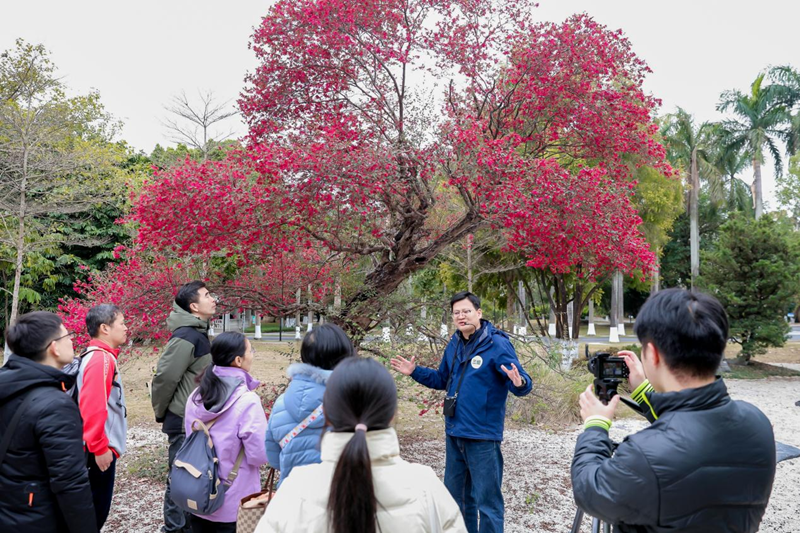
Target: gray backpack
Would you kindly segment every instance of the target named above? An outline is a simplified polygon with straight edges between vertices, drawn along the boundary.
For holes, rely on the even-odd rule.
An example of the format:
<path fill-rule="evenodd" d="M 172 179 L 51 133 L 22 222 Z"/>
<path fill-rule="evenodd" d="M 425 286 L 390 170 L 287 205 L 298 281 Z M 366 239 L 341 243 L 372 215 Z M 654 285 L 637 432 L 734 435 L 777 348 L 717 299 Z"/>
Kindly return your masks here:
<path fill-rule="evenodd" d="M 244 448 L 239 452 L 233 468 L 226 480 L 220 480 L 218 472 L 219 462 L 209 431 L 216 421 L 216 418 L 206 425 L 201 420 L 195 420 L 191 427 L 192 431 L 177 453 L 170 471 L 170 496 L 174 503 L 187 512 L 199 515 L 210 515 L 223 505 L 226 488 L 237 478 L 239 468 L 244 457 Z"/>

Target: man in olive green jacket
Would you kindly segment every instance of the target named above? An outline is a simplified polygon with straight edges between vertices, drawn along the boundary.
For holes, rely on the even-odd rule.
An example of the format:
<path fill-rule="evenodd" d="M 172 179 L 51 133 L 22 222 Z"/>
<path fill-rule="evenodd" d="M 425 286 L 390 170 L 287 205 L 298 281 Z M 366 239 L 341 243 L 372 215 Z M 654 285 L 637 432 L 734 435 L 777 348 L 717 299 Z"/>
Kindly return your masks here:
<path fill-rule="evenodd" d="M 172 311 L 167 321 L 172 334 L 159 359 L 151 390 L 151 399 L 156 421 L 162 423 L 162 431 L 167 434 L 169 443 L 169 468 L 185 438 L 183 420 L 186 402 L 192 391 L 197 387 L 196 378 L 211 363 L 210 346 L 208 336 L 209 320 L 214 316 L 216 309 L 216 299 L 201 281 L 193 281 L 182 286 L 176 296 Z M 170 487 L 167 479 L 164 503 L 164 533 L 186 532 L 190 530 L 188 516 L 170 499 Z"/>

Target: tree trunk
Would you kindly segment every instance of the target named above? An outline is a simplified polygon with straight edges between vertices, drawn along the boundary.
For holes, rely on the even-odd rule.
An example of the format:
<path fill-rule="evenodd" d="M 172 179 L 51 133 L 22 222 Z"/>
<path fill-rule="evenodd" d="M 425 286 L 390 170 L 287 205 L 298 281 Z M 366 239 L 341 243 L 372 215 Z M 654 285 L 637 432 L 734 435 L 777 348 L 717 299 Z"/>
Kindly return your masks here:
<path fill-rule="evenodd" d="M 757 157 L 754 157 L 753 162 L 754 174 L 753 193 L 754 199 L 755 217 L 757 221 L 762 216 L 763 210 L 763 198 L 761 172 L 761 163 Z"/>
<path fill-rule="evenodd" d="M 21 179 L 20 201 L 18 215 L 18 231 L 16 248 L 15 276 L 12 297 L 12 305 L 9 323 L 11 325 L 15 323 L 19 310 L 19 296 L 22 270 L 23 270 L 25 238 L 26 200 L 27 184 L 28 150 L 27 145 L 23 143 L 22 181 Z"/>
<path fill-rule="evenodd" d="M 617 325 L 625 323 L 625 304 L 624 306 L 625 283 L 622 278 L 622 273 L 618 269 L 615 275 L 617 278 Z"/>
<path fill-rule="evenodd" d="M 523 282 L 520 279 L 518 282 L 518 296 L 519 306 L 518 323 L 519 327 L 526 327 L 527 323 L 527 308 L 526 295 Z"/>
<path fill-rule="evenodd" d="M 655 264 L 653 270 L 653 275 L 651 283 L 651 289 L 650 291 L 651 295 L 656 294 L 660 289 L 660 262 L 659 251 L 656 247 L 655 254 Z"/>
<path fill-rule="evenodd" d="M 697 166 L 696 147 L 692 152 L 691 163 L 689 201 L 690 219 L 690 247 L 691 287 L 694 290 L 699 272 L 699 222 L 698 218 L 699 186 L 699 175 Z"/>
<path fill-rule="evenodd" d="M 469 234 L 467 237 L 467 271 L 468 291 L 473 293 L 473 274 L 472 255 L 473 235 Z"/>
<path fill-rule="evenodd" d="M 611 299 L 609 313 L 609 326 L 612 328 L 616 328 L 618 325 L 618 302 L 617 304 L 618 294 L 616 288 L 616 273 L 614 273 L 611 278 Z"/>

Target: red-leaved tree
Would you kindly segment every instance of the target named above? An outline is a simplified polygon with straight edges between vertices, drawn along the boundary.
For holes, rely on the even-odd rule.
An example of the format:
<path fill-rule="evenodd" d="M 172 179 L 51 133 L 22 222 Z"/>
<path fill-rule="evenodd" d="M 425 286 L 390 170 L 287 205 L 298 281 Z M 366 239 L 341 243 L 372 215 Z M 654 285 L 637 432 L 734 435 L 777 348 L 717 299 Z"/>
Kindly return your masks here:
<path fill-rule="evenodd" d="M 335 319 L 357 338 L 386 318 L 391 295 L 405 278 L 429 264 L 444 248 L 485 226 L 506 232 L 510 247 L 525 254 L 531 265 L 555 276 L 578 270 L 590 278 L 602 277 L 608 270 L 648 261 L 629 199 L 633 188 L 632 171 L 638 165 L 663 166 L 663 150 L 653 139 L 655 101 L 641 90 L 646 69 L 620 32 L 611 32 L 583 14 L 560 24 L 533 24 L 531 2 L 494 0 L 380 0 L 278 0 L 256 30 L 252 45 L 260 64 L 248 78 L 239 106 L 250 127 L 246 148 L 217 163 L 187 163 L 167 171 L 145 187 L 134 211 L 142 249 L 180 255 L 199 248 L 230 258 L 241 270 L 308 253 L 301 281 L 329 287 L 332 271 L 359 272 L 363 279 L 346 294 Z"/>

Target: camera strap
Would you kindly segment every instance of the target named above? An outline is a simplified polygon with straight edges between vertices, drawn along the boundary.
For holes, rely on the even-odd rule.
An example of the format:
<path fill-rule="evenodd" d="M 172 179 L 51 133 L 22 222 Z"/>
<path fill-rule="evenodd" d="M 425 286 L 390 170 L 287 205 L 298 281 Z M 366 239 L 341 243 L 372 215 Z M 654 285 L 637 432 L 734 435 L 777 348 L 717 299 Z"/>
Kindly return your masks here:
<path fill-rule="evenodd" d="M 465 376 L 467 369 L 472 358 L 472 354 L 479 344 L 486 333 L 483 331 L 481 337 L 475 340 L 473 345 L 468 353 L 464 358 L 463 363 L 464 367 L 461 373 L 454 395 L 454 397 L 458 397 L 459 392 Z M 445 394 L 449 394 L 449 390 L 456 368 L 455 366 L 456 354 L 453 355 L 453 364 L 447 384 Z"/>

